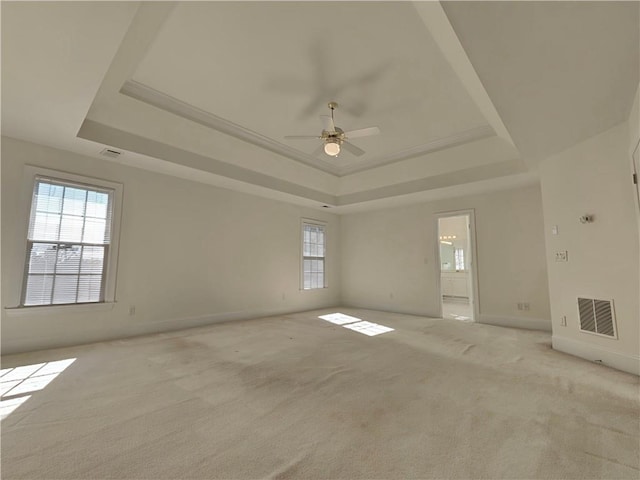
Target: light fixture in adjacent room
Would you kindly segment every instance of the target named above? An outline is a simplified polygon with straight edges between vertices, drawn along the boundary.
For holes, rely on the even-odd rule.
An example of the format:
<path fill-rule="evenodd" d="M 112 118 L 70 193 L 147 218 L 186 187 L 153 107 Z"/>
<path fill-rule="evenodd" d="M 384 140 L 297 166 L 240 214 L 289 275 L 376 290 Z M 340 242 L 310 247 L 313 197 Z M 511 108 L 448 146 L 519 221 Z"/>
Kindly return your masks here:
<path fill-rule="evenodd" d="M 336 157 L 340 152 L 340 145 L 339 141 L 327 141 L 324 146 L 324 150 L 327 155 Z"/>

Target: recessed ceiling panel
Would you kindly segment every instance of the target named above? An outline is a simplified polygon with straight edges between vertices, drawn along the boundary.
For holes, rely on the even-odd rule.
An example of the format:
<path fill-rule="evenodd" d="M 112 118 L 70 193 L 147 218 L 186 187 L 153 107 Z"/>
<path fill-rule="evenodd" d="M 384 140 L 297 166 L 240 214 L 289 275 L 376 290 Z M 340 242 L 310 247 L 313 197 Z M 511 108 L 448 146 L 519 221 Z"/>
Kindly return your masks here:
<path fill-rule="evenodd" d="M 335 123 L 345 131 L 378 125 L 382 132 L 379 136 L 354 139 L 353 143 L 368 152 L 360 158 L 346 152 L 334 159 L 318 153 L 317 160 L 342 167 L 362 166 L 372 161 L 372 166 L 397 159 L 398 154 L 448 137 L 459 138 L 461 134 L 488 126 L 486 121 L 443 56 L 411 4 L 407 2 L 184 2 L 177 5 L 134 74 L 133 80 L 202 111 L 210 113 L 249 131 L 310 155 L 317 149 L 319 140 L 284 140 L 284 135 L 319 135 L 323 129 L 319 116 L 328 114 L 327 101 L 337 101 L 340 105 L 335 114 Z"/>
<path fill-rule="evenodd" d="M 523 157 L 527 160 L 538 161 L 612 127 L 627 119 L 639 78 L 640 38 L 640 2 L 610 1 L 595 2 L 577 1 L 451 2 L 443 2 L 443 7 L 470 60 Z"/>

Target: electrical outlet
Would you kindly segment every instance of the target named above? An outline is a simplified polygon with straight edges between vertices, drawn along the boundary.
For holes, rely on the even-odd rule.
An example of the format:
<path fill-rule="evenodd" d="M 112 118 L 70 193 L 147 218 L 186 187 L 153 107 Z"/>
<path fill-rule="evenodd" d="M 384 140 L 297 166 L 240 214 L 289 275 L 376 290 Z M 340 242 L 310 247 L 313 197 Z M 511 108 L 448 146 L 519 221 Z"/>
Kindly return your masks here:
<path fill-rule="evenodd" d="M 136 307 L 133 305 L 131 305 L 129 309 L 129 315 L 131 316 L 135 315 L 136 311 Z"/>
<path fill-rule="evenodd" d="M 529 311 L 530 309 L 530 304 L 528 303 L 524 303 L 522 304 L 523 306 L 523 310 L 525 311 Z"/>
<path fill-rule="evenodd" d="M 567 320 L 566 316 L 563 316 L 561 319 L 560 325 L 566 327 L 567 325 Z"/>
<path fill-rule="evenodd" d="M 561 252 L 556 252 L 555 257 L 555 261 L 558 262 L 567 262 L 568 260 L 568 251 L 559 251 Z"/>

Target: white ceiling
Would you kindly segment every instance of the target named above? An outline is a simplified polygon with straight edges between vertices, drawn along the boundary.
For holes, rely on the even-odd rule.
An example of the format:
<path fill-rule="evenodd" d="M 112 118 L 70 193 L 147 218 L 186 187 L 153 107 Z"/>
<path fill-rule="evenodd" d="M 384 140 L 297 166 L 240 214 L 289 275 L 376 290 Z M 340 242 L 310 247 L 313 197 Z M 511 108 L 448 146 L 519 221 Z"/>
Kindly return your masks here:
<path fill-rule="evenodd" d="M 317 115 L 330 113 L 326 103 L 332 99 L 343 106 L 336 111 L 336 123 L 346 131 L 376 125 L 382 129 L 382 135 L 353 140 L 368 152 L 359 158 L 346 152 L 335 159 L 319 153 L 313 161 L 319 169 L 326 162 L 336 166 L 370 165 L 372 159 L 383 159 L 398 152 L 421 146 L 436 139 L 448 137 L 489 125 L 464 88 L 410 3 L 333 3 L 328 9 L 326 3 L 215 3 L 180 3 L 167 19 L 132 76 L 135 81 L 242 127 L 306 153 L 315 151 L 320 141 L 284 140 L 283 135 L 319 135 L 323 127 Z"/>
<path fill-rule="evenodd" d="M 535 183 L 535 161 L 625 120 L 638 82 L 638 3 L 585 5 L 581 3 L 456 2 L 442 6 L 437 2 L 84 2 L 2 2 L 2 134 L 94 156 L 106 145 L 124 151 L 118 162 L 313 207 L 331 206 L 338 213 Z M 284 140 L 284 135 L 319 135 L 327 101 L 339 101 L 335 124 L 347 130 L 376 125 L 383 131 L 379 136 L 352 140 L 368 153 L 359 158 L 345 152 L 336 158 L 313 154 L 316 141 Z"/>
<path fill-rule="evenodd" d="M 443 6 L 474 67 L 522 155 L 529 160 L 540 160 L 627 120 L 639 79 L 640 1 L 612 2 L 554 1 L 550 2 L 444 2 Z"/>

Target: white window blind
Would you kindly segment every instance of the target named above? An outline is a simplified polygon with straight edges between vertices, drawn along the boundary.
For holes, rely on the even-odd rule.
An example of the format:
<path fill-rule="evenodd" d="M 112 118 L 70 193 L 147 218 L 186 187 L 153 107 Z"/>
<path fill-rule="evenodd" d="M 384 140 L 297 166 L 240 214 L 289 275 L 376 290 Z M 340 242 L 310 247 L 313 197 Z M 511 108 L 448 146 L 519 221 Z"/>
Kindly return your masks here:
<path fill-rule="evenodd" d="M 325 256 L 326 252 L 325 245 L 325 226 L 316 224 L 303 223 L 303 289 L 310 289 L 325 288 Z"/>
<path fill-rule="evenodd" d="M 33 193 L 27 241 L 27 259 L 22 300 L 24 306 L 104 302 L 105 276 L 111 242 L 114 189 L 85 185 L 37 175 Z"/>

